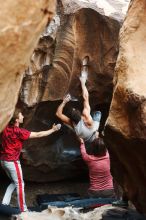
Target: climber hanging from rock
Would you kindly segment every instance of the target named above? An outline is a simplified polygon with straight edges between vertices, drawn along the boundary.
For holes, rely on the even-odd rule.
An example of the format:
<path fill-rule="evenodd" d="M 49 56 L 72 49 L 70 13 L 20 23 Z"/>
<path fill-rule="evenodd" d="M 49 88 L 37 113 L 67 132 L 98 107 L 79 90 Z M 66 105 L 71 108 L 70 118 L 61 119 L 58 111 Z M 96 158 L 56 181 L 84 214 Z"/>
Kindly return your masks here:
<path fill-rule="evenodd" d="M 101 112 L 99 111 L 96 112 L 92 118 L 91 113 L 90 115 L 91 109 L 89 103 L 89 95 L 88 91 L 86 87 L 86 83 L 88 75 L 88 67 L 89 57 L 87 56 L 83 59 L 82 63 L 82 67 L 81 76 L 79 77 L 81 84 L 83 100 L 83 109 L 82 113 L 77 109 L 73 108 L 72 107 L 71 112 L 69 117 L 64 114 L 63 111 L 64 108 L 67 102 L 68 103 L 71 99 L 70 93 L 64 98 L 62 102 L 59 106 L 56 113 L 57 117 L 62 120 L 61 121 L 67 125 L 71 126 L 74 130 L 76 134 L 79 138 L 81 138 L 86 142 L 90 143 L 94 141 L 98 138 L 99 134 L 98 130 L 100 123 L 101 116 Z"/>

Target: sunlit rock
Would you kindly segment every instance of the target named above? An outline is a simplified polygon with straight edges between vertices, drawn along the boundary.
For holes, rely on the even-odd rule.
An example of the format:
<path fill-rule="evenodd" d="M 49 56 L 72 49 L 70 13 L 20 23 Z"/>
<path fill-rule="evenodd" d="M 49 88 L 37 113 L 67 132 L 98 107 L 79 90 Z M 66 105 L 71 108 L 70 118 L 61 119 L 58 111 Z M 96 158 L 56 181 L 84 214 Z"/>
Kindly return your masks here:
<path fill-rule="evenodd" d="M 90 59 L 89 64 L 88 90 L 91 94 L 90 98 L 98 101 L 91 102 L 95 105 L 105 103 L 110 103 L 111 100 L 113 83 L 112 83 L 114 67 L 116 62 L 118 51 L 118 37 L 120 25 L 117 21 L 101 15 L 92 9 L 88 8 L 89 9 L 82 9 L 73 14 L 68 14 L 66 15 L 62 13 L 60 16 L 60 26 L 58 21 L 54 24 L 54 29 L 53 37 L 45 34 L 45 37 L 41 38 L 31 60 L 31 64 L 26 73 L 24 79 L 20 97 L 21 101 L 29 107 L 31 107 L 42 101 L 52 101 L 62 99 L 64 95 L 68 92 L 77 97 L 81 97 L 81 91 L 79 78 L 81 70 L 81 64 L 84 56 L 88 55 Z M 57 37 L 54 39 L 54 34 Z"/>
<path fill-rule="evenodd" d="M 41 212 L 24 212 L 19 216 L 12 218 L 12 220 L 18 220 L 22 218 L 24 220 L 34 220 L 32 219 L 39 220 L 53 220 L 51 219 L 58 220 L 88 220 L 90 219 L 95 220 L 99 220 L 102 218 L 102 214 L 107 211 L 113 209 L 113 207 L 109 205 L 106 205 L 95 209 L 92 211 L 86 213 L 82 213 L 79 208 L 68 207 L 62 208 L 53 207 L 49 206 L 48 209 Z"/>
<path fill-rule="evenodd" d="M 67 0 L 62 0 L 63 6 L 64 4 L 65 13 L 69 14 L 75 12 L 80 9 L 83 8 L 91 8 L 95 10 L 101 14 L 115 19 L 119 21 L 123 21 L 124 18 L 127 11 L 130 0 L 97 0 L 71 0 L 73 1 Z"/>
<path fill-rule="evenodd" d="M 128 14 L 120 32 L 120 50 L 116 67 L 114 80 L 115 84 L 114 92 L 110 112 L 105 131 L 106 139 L 111 155 L 112 172 L 115 178 L 123 188 L 129 198 L 134 204 L 139 211 L 146 213 L 146 189 L 145 185 L 146 179 L 146 164 L 145 160 L 146 156 L 146 88 L 145 84 L 146 80 L 146 64 L 145 60 L 146 50 L 146 44 L 144 43 L 146 39 L 146 31 L 145 27 L 146 23 L 146 4 L 145 0 L 134 0 L 129 9 Z"/>
<path fill-rule="evenodd" d="M 55 11 L 55 0 L 43 0 L 33 1 L 34 0 L 27 1 L 19 0 L 10 1 L 12 0 L 4 1 L 1 0 L 0 27 L 0 52 L 1 56 L 0 63 L 1 68 L 0 69 L 0 132 L 10 119 L 14 111 L 22 81 L 24 71 L 28 64 L 33 51 L 43 30 L 48 21 L 51 19 Z"/>

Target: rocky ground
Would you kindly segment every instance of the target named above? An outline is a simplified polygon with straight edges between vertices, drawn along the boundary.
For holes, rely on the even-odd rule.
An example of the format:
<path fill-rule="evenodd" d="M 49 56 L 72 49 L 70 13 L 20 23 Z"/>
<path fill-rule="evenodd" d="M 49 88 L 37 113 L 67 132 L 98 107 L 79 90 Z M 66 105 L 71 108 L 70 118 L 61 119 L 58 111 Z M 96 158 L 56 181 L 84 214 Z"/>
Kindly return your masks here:
<path fill-rule="evenodd" d="M 88 186 L 88 182 L 86 181 L 87 182 L 80 180 L 67 180 L 69 181 L 64 181 L 48 183 L 34 183 L 26 182 L 25 185 L 25 189 L 27 205 L 29 206 L 33 206 L 37 205 L 36 200 L 36 196 L 39 194 L 44 194 L 46 193 L 51 194 L 55 194 L 74 193 L 78 193 L 82 196 L 85 196 L 87 192 Z M 8 186 L 9 180 L 6 179 L 1 181 L 0 194 L 0 201 L 1 201 L 5 191 L 7 184 Z M 12 200 L 11 204 L 15 206 L 16 204 L 17 206 L 17 200 L 15 192 L 13 196 L 12 195 Z"/>
<path fill-rule="evenodd" d="M 29 213 L 25 213 L 18 217 L 18 220 L 22 219 L 25 220 L 33 220 L 31 219 L 40 220 L 53 220 L 51 219 L 58 220 L 86 220 L 88 219 L 95 220 L 107 219 L 105 220 L 117 219 L 124 220 L 128 218 L 128 220 L 142 220 L 146 219 L 144 217 L 139 215 L 134 209 L 129 208 L 129 210 L 123 209 L 116 209 L 110 205 L 106 205 L 88 212 L 84 213 L 81 212 L 77 209 L 71 208 L 73 207 L 59 208 L 51 208 L 47 210 L 45 210 L 41 213 L 37 213 L 33 212 Z M 78 193 L 82 196 L 86 196 L 87 194 L 88 185 L 88 181 L 82 180 L 69 180 L 67 181 L 56 182 L 48 183 L 41 183 L 41 184 L 26 182 L 25 188 L 27 205 L 30 206 L 35 206 L 37 205 L 36 198 L 37 195 L 46 193 L 51 194 L 74 193 Z M 7 179 L 3 179 L 2 177 L 1 181 L 0 194 L 0 200 L 2 200 L 3 195 L 5 191 L 7 184 L 8 186 L 9 180 Z M 11 204 L 15 207 L 17 205 L 16 194 L 14 193 Z M 11 218 L 5 218 L 0 216 L 0 220 L 7 220 Z M 112 219 L 111 217 L 112 214 Z"/>

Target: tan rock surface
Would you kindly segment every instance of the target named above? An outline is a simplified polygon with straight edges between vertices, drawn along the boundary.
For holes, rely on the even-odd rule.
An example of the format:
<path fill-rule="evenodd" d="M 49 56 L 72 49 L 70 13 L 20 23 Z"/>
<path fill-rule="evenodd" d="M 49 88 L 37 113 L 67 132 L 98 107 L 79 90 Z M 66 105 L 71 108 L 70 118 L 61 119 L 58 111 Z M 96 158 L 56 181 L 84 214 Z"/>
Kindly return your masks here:
<path fill-rule="evenodd" d="M 145 27 L 146 23 L 146 1 L 133 0 L 127 16 L 120 33 L 120 50 L 116 66 L 115 77 L 115 87 L 110 112 L 105 131 L 107 142 L 111 153 L 112 169 L 114 176 L 128 194 L 129 198 L 140 211 L 146 213 L 146 189 L 145 187 L 146 177 L 145 173 L 146 165 L 145 161 L 146 155 L 146 88 L 145 84 L 146 80 L 146 61 L 145 63 L 146 49 L 145 41 L 146 39 L 146 31 Z M 119 177 L 119 171 L 121 174 Z"/>
<path fill-rule="evenodd" d="M 88 55 L 90 58 L 90 62 L 88 86 L 89 92 L 91 92 L 91 98 L 96 98 L 97 102 L 94 102 L 95 105 L 102 103 L 110 103 L 112 92 L 113 83 L 112 83 L 114 67 L 115 66 L 118 50 L 118 35 L 120 26 L 118 22 L 109 18 L 103 16 L 89 8 L 87 9 L 82 9 L 74 14 L 65 15 L 61 13 L 60 22 L 61 26 L 58 27 L 55 43 L 53 38 L 49 36 L 42 39 L 39 44 L 34 53 L 34 59 L 30 68 L 26 73 L 26 75 L 22 89 L 21 97 L 21 101 L 31 107 L 41 101 L 52 101 L 62 99 L 64 95 L 68 92 L 76 96 L 81 96 L 81 91 L 79 79 L 81 68 L 81 63 L 84 56 Z M 41 42 L 44 50 L 40 51 Z M 37 56 L 39 50 L 40 56 Z M 44 46 L 46 41 L 47 47 Z M 45 47 L 46 51 L 44 53 Z"/>
<path fill-rule="evenodd" d="M 52 16 L 55 11 L 55 0 L 44 0 L 32 1 L 34 0 L 26 1 L 20 0 L 12 1 L 10 0 L 6 1 L 0 0 L 1 7 L 0 20 L 0 52 L 1 56 L 0 63 L 1 68 L 0 69 L 0 117 L 1 122 L 0 125 L 0 131 L 2 130 L 12 116 L 18 97 L 19 92 L 21 85 L 23 74 L 24 69 L 28 66 L 29 60 L 35 46 L 48 20 L 52 19 Z"/>
<path fill-rule="evenodd" d="M 95 0 L 62 0 L 62 2 L 64 6 L 64 10 L 66 14 L 70 14 L 72 11 L 72 13 L 77 11 L 78 10 L 82 8 L 91 8 L 103 15 L 113 18 L 119 21 L 122 21 L 125 17 L 125 15 L 127 11 L 130 0 L 97 0 L 99 1 Z"/>
<path fill-rule="evenodd" d="M 53 220 L 51 219 L 58 220 L 75 220 L 73 219 L 80 220 L 90 220 L 88 219 L 95 220 L 101 220 L 102 216 L 103 213 L 109 210 L 112 210 L 113 208 L 113 207 L 109 205 L 106 205 L 95 209 L 94 210 L 87 213 L 82 213 L 81 214 L 80 209 L 71 207 L 60 208 L 54 207 L 49 206 L 47 210 L 42 211 L 41 213 L 33 212 L 27 213 L 23 213 L 20 215 L 23 219 L 24 220 L 34 220 L 32 219 L 41 220 Z M 19 217 L 16 219 L 19 220 Z"/>

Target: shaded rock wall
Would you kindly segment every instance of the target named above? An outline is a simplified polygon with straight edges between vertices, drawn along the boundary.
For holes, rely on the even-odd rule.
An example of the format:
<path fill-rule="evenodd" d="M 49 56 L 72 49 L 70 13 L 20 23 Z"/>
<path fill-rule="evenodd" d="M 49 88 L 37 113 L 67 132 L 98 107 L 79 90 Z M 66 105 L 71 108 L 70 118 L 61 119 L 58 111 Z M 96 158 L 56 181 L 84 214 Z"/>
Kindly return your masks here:
<path fill-rule="evenodd" d="M 68 128 L 63 124 L 61 130 L 45 138 L 33 139 L 28 140 L 24 145 L 24 151 L 22 154 L 23 164 L 23 168 L 25 179 L 38 182 L 53 181 L 72 178 L 80 178 L 80 175 L 87 178 L 87 169 L 81 158 L 80 154 L 79 143 L 75 134 L 72 130 Z M 30 122 L 25 121 L 27 129 L 34 131 L 46 130 L 50 128 L 54 122 L 57 123 L 58 119 L 54 117 L 56 109 L 60 102 L 41 102 L 38 106 L 34 113 L 32 118 Z M 27 108 L 26 114 L 32 114 L 32 108 L 29 112 Z"/>
<path fill-rule="evenodd" d="M 26 1 L 19 0 L 15 1 L 7 0 L 9 1 L 3 1 L 1 0 L 0 5 L 1 3 L 0 24 L 0 52 L 1 56 L 0 63 L 1 68 L 0 71 L 0 108 L 0 132 L 8 122 L 12 116 L 16 105 L 21 84 L 23 77 L 23 72 L 28 65 L 30 57 L 42 31 L 47 23 L 52 17 L 55 11 L 55 0 L 50 0 Z"/>
<path fill-rule="evenodd" d="M 77 12 L 75 18 L 75 22 L 74 27 L 76 46 L 75 44 L 74 60 L 72 74 L 72 80 L 70 84 L 70 91 L 75 97 L 79 93 L 81 96 L 80 83 L 78 79 L 80 75 L 81 65 L 81 61 L 84 56 L 88 55 L 90 60 L 89 73 L 88 82 L 87 86 L 90 93 L 90 97 L 93 101 L 91 101 L 91 105 L 96 105 L 100 103 L 110 103 L 112 92 L 113 85 L 112 81 L 113 77 L 113 73 L 117 57 L 118 51 L 118 42 L 119 24 L 114 20 L 102 16 L 95 11 L 91 9 L 82 9 Z"/>
<path fill-rule="evenodd" d="M 131 200 L 139 211 L 146 213 L 146 189 L 145 185 L 146 179 L 146 165 L 145 161 L 146 155 L 146 88 L 145 84 L 146 80 L 146 61 L 145 63 L 146 47 L 145 41 L 146 39 L 146 31 L 145 27 L 146 23 L 146 1 L 133 0 L 129 9 L 128 14 L 122 27 L 120 34 L 120 50 L 116 66 L 114 81 L 115 83 L 115 87 L 108 120 L 105 131 L 106 139 L 111 155 L 112 172 L 115 178 L 120 184 Z"/>

